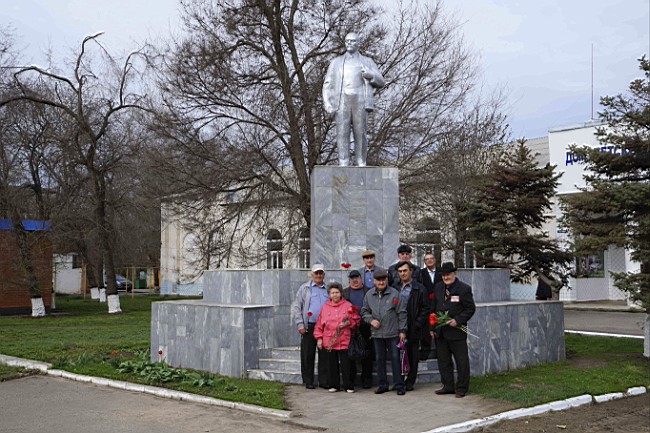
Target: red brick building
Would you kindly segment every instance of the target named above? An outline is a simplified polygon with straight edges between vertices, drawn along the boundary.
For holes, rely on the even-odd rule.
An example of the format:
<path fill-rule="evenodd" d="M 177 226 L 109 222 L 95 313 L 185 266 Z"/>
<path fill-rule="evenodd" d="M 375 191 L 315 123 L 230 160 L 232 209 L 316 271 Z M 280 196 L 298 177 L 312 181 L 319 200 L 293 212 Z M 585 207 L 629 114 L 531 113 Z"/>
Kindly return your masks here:
<path fill-rule="evenodd" d="M 28 314 L 32 311 L 31 298 L 28 288 L 28 283 L 23 270 L 17 237 L 10 220 L 0 219 L 0 315 Z M 47 311 L 51 307 L 52 293 L 52 260 L 53 254 L 51 241 L 47 238 L 48 222 L 26 220 L 22 222 L 28 233 L 28 240 L 34 268 L 38 281 L 44 303 Z"/>

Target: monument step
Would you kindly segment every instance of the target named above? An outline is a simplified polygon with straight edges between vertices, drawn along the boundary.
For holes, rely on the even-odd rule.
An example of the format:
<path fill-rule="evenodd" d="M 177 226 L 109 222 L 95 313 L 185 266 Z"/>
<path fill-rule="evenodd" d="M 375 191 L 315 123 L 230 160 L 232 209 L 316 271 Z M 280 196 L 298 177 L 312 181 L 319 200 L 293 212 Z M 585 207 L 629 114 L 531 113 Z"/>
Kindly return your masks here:
<path fill-rule="evenodd" d="M 264 368 L 261 363 L 264 361 L 279 361 L 283 363 L 287 363 L 290 361 L 294 361 L 298 362 L 298 371 L 300 368 L 300 347 L 296 346 L 289 346 L 285 347 L 272 348 L 271 352 L 271 358 L 260 359 L 260 368 Z M 419 371 L 438 371 L 437 359 L 430 359 L 425 361 L 420 361 L 419 366 Z M 318 359 L 318 355 L 316 355 L 316 359 Z"/>
<path fill-rule="evenodd" d="M 255 369 L 247 370 L 248 378 L 253 379 L 279 382 L 287 384 L 302 384 L 302 379 L 300 371 L 273 370 Z M 440 382 L 440 375 L 438 371 L 422 371 L 418 370 L 418 374 L 416 383 L 427 383 Z M 389 383 L 392 383 L 392 375 L 389 369 L 387 375 Z M 376 372 L 373 372 L 373 384 L 377 384 Z M 318 376 L 315 374 L 315 381 L 318 382 Z"/>
<path fill-rule="evenodd" d="M 265 370 L 299 372 L 301 371 L 300 360 L 292 359 L 266 358 L 260 358 L 258 369 Z M 438 372 L 438 367 L 437 360 L 419 361 L 418 372 Z M 387 362 L 387 371 L 390 371 L 391 367 L 390 362 Z M 316 364 L 318 359 L 316 358 Z"/>
<path fill-rule="evenodd" d="M 271 349 L 271 358 L 275 359 L 296 360 L 300 361 L 300 346 L 289 346 L 287 347 L 279 347 Z"/>

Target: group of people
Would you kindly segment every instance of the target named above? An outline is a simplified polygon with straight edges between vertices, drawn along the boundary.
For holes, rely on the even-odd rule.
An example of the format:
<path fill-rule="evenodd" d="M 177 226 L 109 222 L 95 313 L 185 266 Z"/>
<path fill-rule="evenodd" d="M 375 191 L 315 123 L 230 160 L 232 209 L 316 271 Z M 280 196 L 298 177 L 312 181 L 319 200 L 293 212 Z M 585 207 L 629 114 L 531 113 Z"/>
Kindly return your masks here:
<path fill-rule="evenodd" d="M 398 249 L 398 261 L 386 270 L 375 265 L 375 251 L 367 250 L 362 253 L 364 264 L 362 268 L 348 272 L 349 286 L 345 288 L 338 282 L 325 283 L 325 268 L 318 263 L 311 268 L 311 279 L 300 286 L 291 308 L 297 330 L 301 335 L 301 368 L 303 384 L 309 389 L 316 389 L 314 374 L 316 354 L 318 350 L 318 386 L 333 392 L 341 390 L 352 393 L 357 380 L 358 364 L 348 358 L 348 349 L 354 329 L 359 331 L 370 349 L 367 357 L 359 362 L 361 369 L 360 383 L 365 390 L 372 387 L 373 361 L 376 365 L 378 387 L 374 393 L 382 394 L 390 390 L 386 372 L 387 358 L 391 361 L 393 388 L 399 396 L 414 389 L 420 360 L 437 356 L 442 385 L 435 394 L 455 394 L 459 399 L 468 393 L 470 371 L 466 332 L 462 329 L 476 311 L 471 287 L 457 279 L 454 263 L 446 262 L 438 269 L 434 254 L 429 253 L 424 256 L 425 267 L 420 268 L 411 262 L 412 248 L 402 244 Z M 403 377 L 399 346 L 405 346 L 409 364 L 408 373 Z M 436 323 L 438 315 L 444 315 L 448 320 L 444 324 Z M 454 362 L 458 378 L 454 379 Z"/>

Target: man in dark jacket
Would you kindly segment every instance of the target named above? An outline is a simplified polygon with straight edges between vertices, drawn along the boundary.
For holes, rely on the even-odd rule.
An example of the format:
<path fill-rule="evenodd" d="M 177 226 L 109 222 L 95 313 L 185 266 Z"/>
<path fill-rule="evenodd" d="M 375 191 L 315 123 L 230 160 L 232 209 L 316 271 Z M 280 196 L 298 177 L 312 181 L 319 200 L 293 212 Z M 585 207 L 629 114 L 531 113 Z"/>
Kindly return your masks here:
<path fill-rule="evenodd" d="M 419 346 L 422 334 L 428 331 L 428 323 L 429 307 L 424 297 L 424 286 L 412 278 L 413 266 L 410 262 L 402 261 L 397 264 L 396 269 L 400 279 L 398 287 L 400 291 L 400 303 L 406 303 L 407 307 L 407 351 L 409 362 L 409 372 L 405 381 L 405 387 L 406 391 L 412 391 L 417 377 L 419 358 Z"/>
<path fill-rule="evenodd" d="M 432 335 L 435 331 L 438 360 L 438 365 L 441 376 L 442 388 L 434 392 L 437 394 L 455 394 L 457 398 L 463 398 L 469 390 L 470 370 L 467 340 L 467 333 L 462 330 L 460 326 L 466 326 L 468 321 L 473 315 L 476 310 L 471 287 L 457 279 L 455 265 L 450 262 L 444 262 L 441 268 L 442 281 L 435 286 L 434 290 L 435 312 L 447 312 L 452 319 L 444 325 L 437 324 L 431 328 Z M 458 382 L 454 383 L 454 365 L 452 361 L 452 355 L 456 365 Z"/>
<path fill-rule="evenodd" d="M 428 303 L 430 311 L 433 311 L 434 303 L 434 287 L 437 283 L 442 281 L 442 277 L 440 271 L 436 266 L 436 261 L 434 253 L 427 253 L 424 257 L 424 261 L 425 267 L 421 268 L 415 277 L 425 288 L 425 299 Z M 424 332 L 420 344 L 420 360 L 433 359 L 437 358 L 437 354 L 435 346 L 435 342 L 432 338 L 429 332 Z"/>
<path fill-rule="evenodd" d="M 412 254 L 412 248 L 408 245 L 404 244 L 399 246 L 397 250 L 398 257 L 398 261 L 390 266 L 389 265 L 388 272 L 388 284 L 393 287 L 398 287 L 400 283 L 399 276 L 396 269 L 397 264 L 404 261 L 408 262 L 412 264 L 413 270 L 413 275 L 415 278 L 418 274 L 420 269 L 416 264 L 411 263 Z"/>
<path fill-rule="evenodd" d="M 361 311 L 365 295 L 370 289 L 365 285 L 360 272 L 356 270 L 349 272 L 349 286 L 343 289 L 342 296 L 354 305 L 359 308 L 359 315 Z M 370 338 L 371 334 L 370 325 L 362 320 L 359 330 L 364 338 L 368 349 L 370 353 L 364 360 L 360 361 L 361 365 L 361 381 L 363 389 L 369 389 L 372 385 L 372 371 L 373 367 L 374 351 L 372 350 L 373 344 Z M 350 360 L 350 383 L 354 384 L 357 376 L 357 362 Z"/>

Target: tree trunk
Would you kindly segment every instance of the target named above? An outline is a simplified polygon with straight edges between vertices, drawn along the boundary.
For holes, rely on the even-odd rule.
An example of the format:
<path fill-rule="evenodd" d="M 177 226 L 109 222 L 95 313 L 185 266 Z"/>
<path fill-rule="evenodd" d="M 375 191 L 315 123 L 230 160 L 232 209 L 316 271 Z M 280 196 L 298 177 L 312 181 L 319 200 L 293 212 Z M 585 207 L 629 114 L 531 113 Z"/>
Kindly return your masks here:
<path fill-rule="evenodd" d="M 110 236 L 112 232 L 111 227 L 106 214 L 106 194 L 105 181 L 102 174 L 93 172 L 96 203 L 96 208 L 95 210 L 97 223 L 99 224 L 99 237 L 101 253 L 106 270 L 106 295 L 108 299 L 109 314 L 121 313 L 120 304 L 117 289 L 114 261 Z"/>
<path fill-rule="evenodd" d="M 643 326 L 644 330 L 643 329 L 643 334 L 645 338 L 643 340 L 643 354 L 646 358 L 650 358 L 650 313 L 646 313 L 645 316 L 645 325 Z"/>

